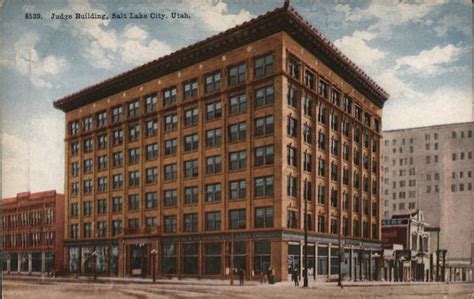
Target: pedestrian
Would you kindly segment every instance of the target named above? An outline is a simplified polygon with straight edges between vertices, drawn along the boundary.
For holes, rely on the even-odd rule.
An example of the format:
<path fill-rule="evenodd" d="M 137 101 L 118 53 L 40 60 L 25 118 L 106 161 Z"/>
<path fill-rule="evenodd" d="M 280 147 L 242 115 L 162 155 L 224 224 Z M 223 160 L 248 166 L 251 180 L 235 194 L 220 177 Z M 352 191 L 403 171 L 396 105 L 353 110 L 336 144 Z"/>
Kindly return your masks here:
<path fill-rule="evenodd" d="M 297 268 L 294 268 L 292 272 L 292 279 L 294 282 L 295 287 L 299 286 L 298 275 L 298 273 Z"/>
<path fill-rule="evenodd" d="M 267 276 L 268 282 L 269 284 L 273 284 L 273 268 L 274 267 L 270 266 L 267 271 Z"/>
<path fill-rule="evenodd" d="M 244 282 L 245 272 L 242 268 L 239 268 L 238 272 L 239 278 L 240 286 L 243 286 Z"/>

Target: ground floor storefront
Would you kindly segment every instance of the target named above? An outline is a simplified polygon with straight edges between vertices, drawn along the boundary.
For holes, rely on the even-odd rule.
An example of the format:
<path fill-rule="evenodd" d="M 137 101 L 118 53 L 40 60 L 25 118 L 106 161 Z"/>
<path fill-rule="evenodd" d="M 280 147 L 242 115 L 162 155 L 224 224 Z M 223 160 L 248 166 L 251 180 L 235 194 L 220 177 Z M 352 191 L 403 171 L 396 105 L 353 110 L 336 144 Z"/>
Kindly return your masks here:
<path fill-rule="evenodd" d="M 54 270 L 55 257 L 53 252 L 36 252 L 7 252 L 2 253 L 2 271 L 5 273 L 38 274 L 52 274 Z"/>
<path fill-rule="evenodd" d="M 220 234 L 167 237 L 127 238 L 107 241 L 67 242 L 65 247 L 66 273 L 91 274 L 124 277 L 149 277 L 153 276 L 164 277 L 229 278 L 231 273 L 237 273 L 240 268 L 244 271 L 246 279 L 267 279 L 270 272 L 276 281 L 290 280 L 292 270 L 296 268 L 301 278 L 304 268 L 304 257 L 307 250 L 307 266 L 310 279 L 325 281 L 336 279 L 340 270 L 344 280 L 380 280 L 381 250 L 380 243 L 346 239 L 341 242 L 336 238 L 313 236 L 309 236 L 307 249 L 305 249 L 302 234 L 290 232 L 274 231 L 265 232 L 225 233 Z"/>

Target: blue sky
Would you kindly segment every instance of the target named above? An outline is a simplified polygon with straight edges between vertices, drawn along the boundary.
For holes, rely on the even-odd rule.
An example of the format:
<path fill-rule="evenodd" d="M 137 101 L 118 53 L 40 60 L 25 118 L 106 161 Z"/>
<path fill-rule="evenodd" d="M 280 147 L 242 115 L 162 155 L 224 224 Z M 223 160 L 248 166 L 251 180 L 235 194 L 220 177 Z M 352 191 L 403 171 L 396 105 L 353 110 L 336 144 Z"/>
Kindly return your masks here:
<path fill-rule="evenodd" d="M 59 98 L 241 23 L 283 4 L 283 0 L 275 1 L 240 0 L 236 1 L 203 0 L 161 1 L 142 0 L 124 1 L 85 1 L 26 1 L 0 0 L 0 56 L 2 168 L 2 197 L 11 196 L 28 189 L 34 192 L 49 189 L 63 190 L 64 166 L 64 113 L 53 108 L 53 102 Z M 291 1 L 292 5 L 349 57 L 392 95 L 384 108 L 383 129 L 392 129 L 468 121 L 472 121 L 472 4 L 467 0 L 452 1 L 442 0 L 418 1 Z M 116 12 L 135 12 L 152 13 L 188 12 L 190 19 L 142 20 L 138 19 L 116 20 L 50 20 L 51 12 L 57 13 L 95 12 L 109 14 Z M 43 20 L 25 20 L 25 13 L 41 13 Z M 27 179 L 28 168 L 31 180 Z"/>

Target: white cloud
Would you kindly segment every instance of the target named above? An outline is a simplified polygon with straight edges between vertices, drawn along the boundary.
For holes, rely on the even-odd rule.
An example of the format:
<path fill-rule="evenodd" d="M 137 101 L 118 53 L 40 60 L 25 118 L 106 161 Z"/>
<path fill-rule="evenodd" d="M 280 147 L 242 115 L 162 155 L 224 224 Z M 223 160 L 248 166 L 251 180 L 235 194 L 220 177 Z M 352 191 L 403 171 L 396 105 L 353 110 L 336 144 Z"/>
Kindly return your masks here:
<path fill-rule="evenodd" d="M 460 32 L 469 38 L 472 34 L 472 24 L 467 18 L 463 18 L 457 15 L 451 14 L 449 15 L 445 15 L 440 19 L 438 20 L 437 24 L 433 29 L 439 37 L 447 37 L 447 35 L 450 30 L 454 30 Z"/>
<path fill-rule="evenodd" d="M 35 133 L 29 136 L 23 137 L 10 133 L 4 132 L 0 135 L 1 139 L 2 153 L 2 197 L 9 196 L 13 196 L 17 193 L 25 191 L 29 188 L 33 192 L 55 189 L 62 193 L 64 185 L 63 160 L 64 155 L 63 148 L 63 141 L 64 136 L 62 119 L 56 119 L 52 117 L 32 118 L 28 123 L 28 129 Z M 30 180 L 28 183 L 28 163 L 30 170 Z M 28 157 L 28 143 L 30 149 L 29 160 Z"/>
<path fill-rule="evenodd" d="M 404 25 L 410 23 L 427 22 L 423 20 L 433 8 L 448 2 L 448 0 L 431 0 L 412 2 L 392 0 L 393 1 L 386 1 L 372 0 L 367 8 L 363 9 L 353 9 L 348 5 L 337 4 L 336 10 L 345 14 L 346 20 L 351 21 L 360 21 L 375 20 L 375 23 L 369 26 L 368 30 L 383 33 L 382 37 L 388 37 L 390 34 L 393 27 Z"/>
<path fill-rule="evenodd" d="M 355 31 L 352 36 L 346 36 L 342 38 L 335 41 L 334 43 L 339 49 L 359 66 L 368 67 L 373 65 L 377 61 L 382 59 L 386 57 L 386 52 L 370 46 L 366 43 L 376 38 L 376 35 L 370 32 L 366 31 Z"/>
<path fill-rule="evenodd" d="M 209 0 L 201 1 L 203 2 L 192 0 L 186 0 L 185 3 L 189 10 L 194 15 L 205 25 L 212 31 L 222 31 L 232 27 L 240 24 L 253 18 L 249 11 L 242 9 L 236 14 L 232 14 L 228 13 L 227 4 L 220 0 L 219 1 Z"/>
<path fill-rule="evenodd" d="M 51 87 L 52 85 L 47 81 L 52 76 L 56 75 L 68 68 L 68 64 L 65 58 L 53 55 L 49 55 L 45 57 L 40 57 L 40 56 L 35 48 L 39 38 L 36 34 L 30 33 L 23 36 L 15 43 L 14 48 L 15 53 L 14 64 L 12 62 L 8 63 L 9 62 L 1 63 L 7 65 L 14 66 L 17 71 L 24 76 L 29 76 L 33 84 L 39 87 Z"/>
<path fill-rule="evenodd" d="M 472 94 L 459 90 L 455 90 L 448 86 L 443 86 L 430 93 L 421 93 L 416 97 L 391 99 L 389 103 L 384 109 L 384 130 L 434 125 L 450 123 L 471 121 L 472 101 Z"/>
<path fill-rule="evenodd" d="M 433 77 L 447 72 L 458 71 L 462 70 L 464 68 L 456 67 L 448 67 L 449 64 L 458 60 L 461 55 L 466 49 L 450 44 L 444 47 L 436 46 L 429 50 L 423 50 L 418 55 L 402 57 L 396 60 L 396 65 L 395 69 L 419 75 L 423 77 Z"/>
<path fill-rule="evenodd" d="M 123 32 L 119 32 L 109 27 L 110 20 L 76 20 L 65 25 L 71 27 L 71 32 L 77 39 L 82 40 L 82 45 L 84 49 L 82 53 L 85 58 L 96 68 L 105 69 L 113 69 L 118 62 L 122 62 L 131 66 L 136 66 L 158 58 L 171 52 L 172 48 L 164 42 L 155 39 L 151 39 L 145 27 L 134 24 L 129 24 L 124 28 Z M 86 0 L 82 1 L 72 1 L 69 7 L 61 11 L 56 11 L 56 13 L 64 12 L 65 13 L 84 13 L 93 11 L 99 14 L 106 14 L 106 12 L 93 6 Z"/>

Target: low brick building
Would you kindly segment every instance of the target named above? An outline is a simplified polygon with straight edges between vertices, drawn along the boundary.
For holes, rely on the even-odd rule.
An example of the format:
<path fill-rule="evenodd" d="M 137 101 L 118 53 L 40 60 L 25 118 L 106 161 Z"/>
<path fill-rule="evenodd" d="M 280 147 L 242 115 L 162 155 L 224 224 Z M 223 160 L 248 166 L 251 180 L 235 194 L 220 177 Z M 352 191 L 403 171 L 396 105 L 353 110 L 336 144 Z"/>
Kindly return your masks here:
<path fill-rule="evenodd" d="M 2 229 L 3 247 L 2 249 L 3 259 L 2 271 L 8 273 L 43 273 L 62 272 L 63 266 L 64 213 L 64 195 L 52 190 L 48 191 L 35 193 L 26 192 L 17 194 L 16 197 L 3 199 L 0 203 L 2 212 Z"/>

